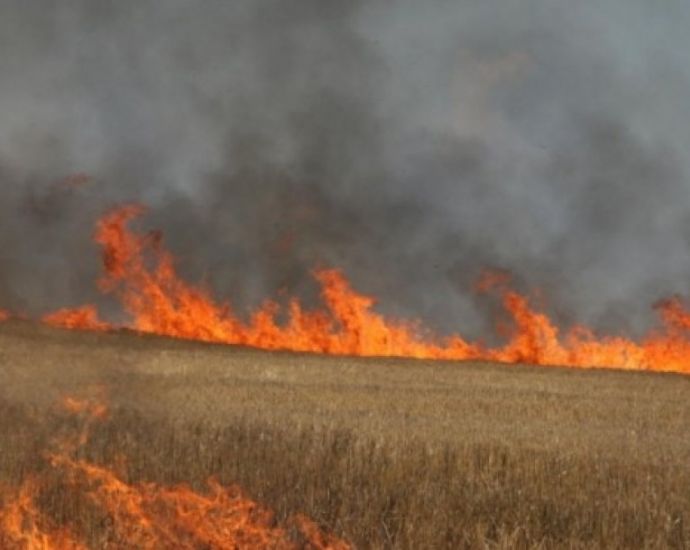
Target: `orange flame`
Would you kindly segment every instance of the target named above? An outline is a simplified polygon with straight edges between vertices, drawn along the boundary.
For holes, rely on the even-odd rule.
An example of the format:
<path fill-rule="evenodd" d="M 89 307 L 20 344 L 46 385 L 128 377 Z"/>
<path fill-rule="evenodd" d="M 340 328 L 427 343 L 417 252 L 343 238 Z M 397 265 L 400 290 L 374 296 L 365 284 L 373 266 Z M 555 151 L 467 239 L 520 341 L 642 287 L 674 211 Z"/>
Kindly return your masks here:
<path fill-rule="evenodd" d="M 269 301 L 252 314 L 248 323 L 237 316 L 229 305 L 216 302 L 205 289 L 190 285 L 177 276 L 172 256 L 162 246 L 159 233 L 141 234 L 131 230 L 128 224 L 145 210 L 140 205 L 126 205 L 105 215 L 97 225 L 95 240 L 102 247 L 104 272 L 98 284 L 102 291 L 116 294 L 132 318 L 132 329 L 173 337 L 231 344 L 241 344 L 271 350 L 279 349 L 344 355 L 395 356 L 435 359 L 478 359 L 580 367 L 611 367 L 627 369 L 690 372 L 690 315 L 678 298 L 659 304 L 660 326 L 637 342 L 618 336 L 598 336 L 586 327 L 575 327 L 563 333 L 546 314 L 535 309 L 526 297 L 511 289 L 506 273 L 487 273 L 477 284 L 476 291 L 498 293 L 510 321 L 506 344 L 494 348 L 470 341 L 457 334 L 444 338 L 432 335 L 416 322 L 391 320 L 374 311 L 375 300 L 352 289 L 344 275 L 337 269 L 318 269 L 312 274 L 320 286 L 324 308 L 307 311 L 297 299 L 290 300 L 283 324 L 278 321 L 281 310 L 277 303 Z M 75 310 L 64 310 L 45 318 L 49 322 L 71 328 L 107 329 L 92 305 Z"/>
<path fill-rule="evenodd" d="M 102 403 L 66 398 L 63 403 L 63 408 L 85 420 L 84 431 L 72 439 L 55 441 L 56 450 L 47 454 L 50 465 L 61 472 L 67 488 L 85 491 L 88 498 L 107 514 L 111 521 L 115 547 L 143 549 L 173 548 L 188 549 L 205 548 L 220 550 L 241 548 L 254 549 L 287 549 L 310 548 L 316 550 L 348 550 L 350 545 L 334 536 L 324 532 L 312 521 L 300 514 L 288 522 L 298 530 L 307 545 L 299 545 L 291 539 L 286 529 L 276 524 L 273 513 L 267 508 L 251 500 L 237 486 L 225 487 L 213 479 L 208 482 L 208 494 L 197 493 L 187 486 L 162 487 L 152 483 L 127 484 L 110 469 L 75 457 L 76 453 L 88 440 L 84 436 L 95 421 L 104 419 L 107 409 Z M 17 491 L 0 491 L 6 502 L 0 505 L 0 547 L 9 549 L 78 550 L 88 548 L 65 527 L 59 529 L 40 510 L 36 503 L 41 487 L 41 478 L 29 477 Z"/>
<path fill-rule="evenodd" d="M 47 324 L 61 328 L 100 331 L 108 330 L 111 327 L 106 323 L 100 320 L 98 314 L 96 307 L 92 305 L 87 305 L 73 309 L 61 309 L 52 313 L 43 316 L 42 321 Z"/>
<path fill-rule="evenodd" d="M 9 502 L 0 507 L 0 546 L 8 550 L 86 550 L 86 547 L 74 539 L 69 530 L 57 528 L 40 513 L 35 504 L 34 499 L 40 488 L 40 484 L 36 478 L 28 478 L 19 489 L 13 492 L 7 491 L 2 491 L 4 497 L 9 497 Z"/>

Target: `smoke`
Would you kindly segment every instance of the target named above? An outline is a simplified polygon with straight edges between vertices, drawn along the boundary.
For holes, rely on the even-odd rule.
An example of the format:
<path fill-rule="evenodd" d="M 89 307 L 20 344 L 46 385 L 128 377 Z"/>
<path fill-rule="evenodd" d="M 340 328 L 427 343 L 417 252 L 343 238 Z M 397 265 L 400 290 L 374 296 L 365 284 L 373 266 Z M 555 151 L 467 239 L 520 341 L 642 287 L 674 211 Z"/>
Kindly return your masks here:
<path fill-rule="evenodd" d="M 472 282 L 485 267 L 511 270 L 521 288 L 542 288 L 547 307 L 564 323 L 585 322 L 603 330 L 640 332 L 650 320 L 648 305 L 666 294 L 689 292 L 690 195 L 688 189 L 690 59 L 687 55 L 690 5 L 670 0 L 660 7 L 641 0 L 556 3 L 546 0 L 490 1 L 366 2 L 248 0 L 229 2 L 66 0 L 49 6 L 15 0 L 0 6 L 0 306 L 33 314 L 57 307 L 98 300 L 93 282 L 98 274 L 98 253 L 90 239 L 92 224 L 105 209 L 121 201 L 146 203 L 151 210 L 142 225 L 162 229 L 187 278 L 207 284 L 220 297 L 247 308 L 280 290 L 304 296 L 314 295 L 308 272 L 316 265 L 341 266 L 359 290 L 378 296 L 386 314 L 425 319 L 434 329 L 484 335 L 487 313 L 471 292 Z"/>

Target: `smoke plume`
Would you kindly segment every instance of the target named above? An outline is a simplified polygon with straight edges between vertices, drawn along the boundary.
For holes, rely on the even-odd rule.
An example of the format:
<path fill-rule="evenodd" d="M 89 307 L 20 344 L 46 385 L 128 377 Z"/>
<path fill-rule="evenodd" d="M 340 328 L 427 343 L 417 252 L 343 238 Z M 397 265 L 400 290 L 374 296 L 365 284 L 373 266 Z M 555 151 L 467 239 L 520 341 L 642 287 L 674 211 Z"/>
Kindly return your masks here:
<path fill-rule="evenodd" d="M 0 10 L 0 306 L 29 314 L 97 300 L 98 253 L 90 238 L 95 219 L 117 202 L 142 202 L 150 208 L 142 224 L 161 229 L 186 278 L 203 282 L 218 296 L 245 308 L 281 291 L 308 297 L 315 291 L 308 272 L 317 265 L 341 267 L 358 290 L 378 296 L 385 314 L 423 319 L 440 332 L 460 330 L 471 336 L 483 336 L 488 322 L 482 303 L 471 294 L 472 281 L 487 267 L 511 270 L 521 288 L 541 288 L 546 305 L 562 323 L 583 322 L 604 330 L 638 332 L 647 327 L 649 305 L 666 294 L 689 292 L 690 195 L 688 185 L 690 59 L 687 55 L 690 5 L 680 1 L 605 0 L 576 2 L 472 0 L 465 2 L 274 0 L 208 1 L 82 0 L 42 3 L 8 0 Z"/>

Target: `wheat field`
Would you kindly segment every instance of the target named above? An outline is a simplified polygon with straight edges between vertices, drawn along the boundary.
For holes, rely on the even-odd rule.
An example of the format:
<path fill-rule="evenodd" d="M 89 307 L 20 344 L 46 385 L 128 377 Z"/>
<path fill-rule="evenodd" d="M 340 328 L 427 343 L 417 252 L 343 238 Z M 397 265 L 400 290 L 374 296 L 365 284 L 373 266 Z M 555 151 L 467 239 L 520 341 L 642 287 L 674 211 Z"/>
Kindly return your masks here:
<path fill-rule="evenodd" d="M 690 378 L 681 375 L 391 359 L 342 358 L 260 351 L 162 339 L 123 332 L 107 334 L 62 331 L 19 321 L 0 324 L 0 487 L 13 485 L 48 468 L 43 450 L 53 436 L 75 421 L 56 411 L 55 403 L 67 395 L 105 399 L 112 413 L 93 433 L 79 453 L 93 462 L 108 465 L 126 458 L 128 481 L 173 484 L 184 482 L 201 489 L 211 475 L 223 483 L 238 483 L 251 497 L 276 511 L 276 522 L 300 512 L 358 548 L 677 548 L 690 547 Z M 59 524 L 69 524 L 92 548 L 113 547 L 109 524 L 76 494 L 62 491 L 58 478 L 42 490 L 39 501 L 42 511 Z"/>

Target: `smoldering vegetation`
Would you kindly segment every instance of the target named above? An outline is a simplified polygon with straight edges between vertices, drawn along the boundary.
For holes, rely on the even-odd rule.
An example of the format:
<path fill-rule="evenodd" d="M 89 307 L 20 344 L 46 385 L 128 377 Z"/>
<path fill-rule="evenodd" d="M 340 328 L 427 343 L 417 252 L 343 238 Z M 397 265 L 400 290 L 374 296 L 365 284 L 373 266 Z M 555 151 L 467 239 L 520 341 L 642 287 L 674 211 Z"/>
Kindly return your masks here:
<path fill-rule="evenodd" d="M 641 1 L 610 0 L 561 6 L 542 0 L 519 2 L 366 2 L 276 1 L 206 2 L 202 8 L 180 0 L 157 2 L 68 0 L 48 7 L 14 0 L 0 6 L 0 306 L 32 315 L 62 306 L 102 300 L 94 289 L 98 258 L 89 236 L 95 219 L 114 202 L 141 201 L 152 209 L 144 224 L 163 230 L 186 275 L 209 286 L 220 297 L 246 309 L 281 290 L 305 297 L 315 294 L 307 273 L 316 265 L 342 266 L 356 287 L 379 297 L 385 314 L 424 319 L 439 332 L 461 330 L 472 338 L 490 333 L 484 307 L 470 293 L 472 281 L 485 267 L 512 270 L 523 288 L 541 288 L 561 323 L 581 322 L 610 331 L 639 332 L 649 324 L 648 306 L 663 295 L 686 292 L 690 265 L 688 255 L 687 151 L 690 141 L 685 106 L 690 70 L 686 55 L 690 7 L 676 0 L 658 8 Z"/>

